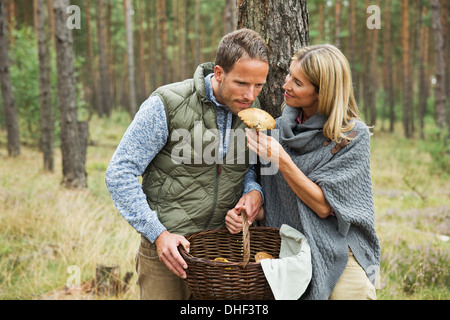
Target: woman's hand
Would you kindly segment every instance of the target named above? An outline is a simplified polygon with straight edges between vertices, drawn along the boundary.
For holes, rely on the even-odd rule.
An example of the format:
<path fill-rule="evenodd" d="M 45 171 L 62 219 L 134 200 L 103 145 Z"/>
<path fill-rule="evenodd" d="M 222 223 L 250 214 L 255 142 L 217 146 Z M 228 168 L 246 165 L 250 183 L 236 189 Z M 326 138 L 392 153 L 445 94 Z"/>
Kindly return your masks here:
<path fill-rule="evenodd" d="M 249 149 L 256 153 L 262 158 L 267 161 L 273 162 L 278 169 L 280 162 L 280 157 L 285 156 L 285 152 L 283 148 L 277 140 L 261 132 L 257 132 L 254 130 L 246 129 L 247 140 L 247 144 Z"/>
<path fill-rule="evenodd" d="M 267 136 L 263 133 L 252 130 L 246 129 L 248 144 L 248 148 L 256 153 L 262 158 L 273 163 L 281 173 L 290 187 L 297 196 L 321 218 L 325 218 L 329 216 L 332 210 L 328 202 L 325 197 L 321 188 L 307 177 L 297 166 L 286 152 L 278 141 L 272 137 Z"/>

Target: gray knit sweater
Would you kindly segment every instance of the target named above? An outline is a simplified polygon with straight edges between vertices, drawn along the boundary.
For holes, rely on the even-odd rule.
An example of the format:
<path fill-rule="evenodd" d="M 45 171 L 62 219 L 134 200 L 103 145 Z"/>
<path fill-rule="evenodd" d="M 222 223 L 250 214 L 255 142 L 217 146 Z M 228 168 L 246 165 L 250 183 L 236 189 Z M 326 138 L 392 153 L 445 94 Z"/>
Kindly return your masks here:
<path fill-rule="evenodd" d="M 297 229 L 307 237 L 311 248 L 313 276 L 309 286 L 301 299 L 328 299 L 332 291 L 346 266 L 350 247 L 356 259 L 365 271 L 371 281 L 375 284 L 376 274 L 379 270 L 380 248 L 374 225 L 374 209 L 370 167 L 370 137 L 368 127 L 358 120 L 350 134 L 357 136 L 347 145 L 328 141 L 323 134 L 323 126 L 327 120 L 325 116 L 317 114 L 302 124 L 296 122 L 300 109 L 286 106 L 281 117 L 277 119 L 277 128 L 279 132 L 279 141 L 293 160 L 306 176 L 321 187 L 327 200 L 333 209 L 335 215 L 322 220 L 293 193 L 280 172 L 273 175 L 262 175 L 261 183 L 265 197 L 265 217 L 267 226 L 278 227 L 285 223 Z"/>

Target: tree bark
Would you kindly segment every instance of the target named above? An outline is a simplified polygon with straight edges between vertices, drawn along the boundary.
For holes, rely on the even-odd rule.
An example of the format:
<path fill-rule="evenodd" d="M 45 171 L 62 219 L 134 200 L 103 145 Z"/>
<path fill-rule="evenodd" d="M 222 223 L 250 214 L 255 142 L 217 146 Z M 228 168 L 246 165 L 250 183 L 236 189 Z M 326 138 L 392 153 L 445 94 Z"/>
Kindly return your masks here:
<path fill-rule="evenodd" d="M 108 69 L 108 62 L 106 48 L 106 43 L 104 34 L 104 30 L 103 5 L 103 0 L 97 0 L 97 29 L 99 52 L 100 75 L 99 84 L 99 103 L 97 112 L 98 112 L 100 116 L 106 115 L 109 116 L 112 109 L 112 100 L 110 80 Z"/>
<path fill-rule="evenodd" d="M 44 0 L 37 0 L 36 6 L 37 26 L 38 53 L 39 61 L 39 73 L 40 93 L 41 113 L 40 117 L 41 133 L 41 149 L 43 153 L 43 170 L 52 172 L 54 169 L 54 159 L 53 155 L 54 151 L 54 139 L 53 139 L 55 127 L 54 116 L 52 110 L 51 97 L 51 72 L 49 46 L 50 44 L 48 34 L 47 23 L 47 7 Z"/>
<path fill-rule="evenodd" d="M 234 0 L 225 0 L 224 13 L 224 19 L 223 17 L 224 25 L 224 34 L 227 34 L 235 30 L 236 30 L 236 1 Z"/>
<path fill-rule="evenodd" d="M 431 4 L 432 16 L 432 25 L 434 41 L 434 45 L 436 66 L 436 70 L 435 101 L 436 123 L 439 128 L 444 128 L 446 119 L 445 115 L 446 99 L 446 94 L 445 90 L 446 86 L 445 70 L 444 45 L 440 12 L 441 12 L 439 0 L 430 0 Z"/>
<path fill-rule="evenodd" d="M 244 27 L 252 29 L 258 32 L 266 41 L 271 51 L 269 64 L 270 69 L 267 81 L 259 97 L 263 109 L 269 112 L 272 116 L 277 117 L 281 114 L 281 107 L 284 101 L 283 95 L 284 91 L 282 88 L 289 68 L 292 56 L 302 47 L 309 44 L 309 21 L 306 0 L 284 1 L 268 0 L 262 1 L 238 0 L 238 9 L 237 13 L 238 17 L 238 29 Z"/>
<path fill-rule="evenodd" d="M 15 157 L 19 156 L 21 151 L 20 140 L 20 135 L 17 116 L 17 111 L 13 94 L 10 74 L 8 52 L 8 37 L 6 28 L 7 20 L 4 0 L 0 0 L 0 78 L 2 97 L 3 107 L 5 114 L 7 133 L 7 146 L 9 157 Z"/>
<path fill-rule="evenodd" d="M 125 13 L 126 21 L 125 20 L 126 28 L 127 49 L 128 65 L 129 87 L 129 104 L 130 104 L 129 108 L 131 116 L 134 117 L 137 110 L 136 99 L 135 77 L 134 66 L 134 55 L 133 32 L 132 16 L 131 13 L 132 9 L 131 4 L 131 0 L 124 0 Z"/>
<path fill-rule="evenodd" d="M 409 120 L 410 120 L 409 116 L 410 108 L 412 108 L 411 92 L 410 87 L 411 80 L 410 63 L 410 47 L 409 24 L 409 0 L 402 0 L 402 83 L 403 105 L 403 121 L 404 133 L 406 138 L 411 138 L 411 134 Z"/>
<path fill-rule="evenodd" d="M 335 0 L 335 46 L 341 49 L 341 27 L 342 7 L 342 0 Z"/>
<path fill-rule="evenodd" d="M 418 99 L 418 114 L 420 130 L 420 135 L 421 139 L 425 139 L 424 128 L 424 120 L 426 112 L 427 101 L 429 94 L 429 75 L 426 66 L 428 59 L 428 46 L 424 45 L 419 45 L 419 74 L 418 78 L 419 82 Z M 421 19 L 420 24 L 419 44 L 429 44 L 429 27 L 424 24 Z M 424 5 L 421 9 L 421 18 L 426 16 L 428 13 L 428 7 Z"/>
<path fill-rule="evenodd" d="M 194 57 L 195 67 L 199 65 L 201 63 L 200 50 L 200 36 L 201 38 L 200 29 L 200 0 L 194 0 L 195 2 L 194 29 L 195 34 L 194 45 L 193 50 L 194 48 Z"/>
<path fill-rule="evenodd" d="M 369 84 L 370 97 L 369 101 L 368 110 L 370 113 L 370 118 L 369 122 L 370 126 L 374 126 L 376 123 L 376 111 L 377 103 L 376 98 L 378 86 L 378 66 L 377 59 L 379 31 L 378 29 L 368 30 L 371 34 L 371 41 L 369 61 L 370 61 L 370 72 L 368 76 Z M 379 0 L 377 0 L 377 5 L 380 6 Z"/>
<path fill-rule="evenodd" d="M 386 10 L 384 27 L 383 36 L 383 63 L 384 81 L 385 95 L 386 93 L 385 102 L 385 106 L 389 106 L 389 131 L 392 132 L 394 131 L 395 116 L 395 97 L 394 92 L 393 69 L 393 65 L 392 58 L 393 54 L 392 50 L 393 40 L 392 42 L 391 27 L 392 27 L 391 20 L 391 0 L 386 0 Z"/>
<path fill-rule="evenodd" d="M 85 89 L 87 92 L 87 99 L 89 103 L 89 113 L 92 114 L 99 109 L 98 105 L 100 104 L 99 93 L 97 87 L 97 83 L 98 73 L 96 69 L 94 72 L 94 54 L 92 34 L 91 19 L 91 1 L 87 0 L 85 12 L 86 16 L 86 33 L 88 61 L 91 63 L 87 63 L 87 69 L 88 75 L 86 78 L 86 84 Z"/>
<path fill-rule="evenodd" d="M 71 31 L 67 28 L 66 23 L 68 16 L 66 12 L 68 4 L 68 0 L 55 0 L 53 4 L 55 24 L 55 39 L 57 59 L 58 77 L 58 93 L 60 109 L 62 164 L 63 168 L 63 177 L 62 184 L 68 188 L 86 188 L 87 182 L 85 167 L 85 162 L 86 146 L 84 142 L 86 136 L 86 132 L 80 132 L 79 127 L 77 111 L 75 74 L 73 60 L 73 43 Z M 83 131 L 87 131 L 87 126 L 83 125 Z"/>
<path fill-rule="evenodd" d="M 166 26 L 167 22 L 166 7 L 166 0 L 159 0 L 159 17 L 161 41 L 161 65 L 162 77 L 162 81 L 164 85 L 168 83 L 168 69 L 167 48 L 167 33 Z"/>

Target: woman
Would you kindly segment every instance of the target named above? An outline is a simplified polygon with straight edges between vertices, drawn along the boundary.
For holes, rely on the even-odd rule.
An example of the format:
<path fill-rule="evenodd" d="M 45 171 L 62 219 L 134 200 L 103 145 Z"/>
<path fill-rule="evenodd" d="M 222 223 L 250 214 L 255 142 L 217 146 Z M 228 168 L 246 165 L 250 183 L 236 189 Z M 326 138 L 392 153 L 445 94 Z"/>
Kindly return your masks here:
<path fill-rule="evenodd" d="M 370 134 L 368 128 L 359 118 L 359 111 L 355 101 L 349 64 L 344 55 L 333 45 L 319 45 L 302 48 L 294 55 L 284 87 L 285 106 L 281 117 L 277 118 L 277 125 L 271 136 L 247 130 L 248 147 L 262 158 L 275 164 L 278 170 L 275 174 L 261 176 L 261 183 L 265 196 L 264 217 L 266 226 L 277 227 L 287 224 L 301 231 L 307 238 L 311 248 L 313 276 L 309 286 L 302 299 L 376 299 L 375 286 L 375 276 L 379 268 L 380 246 L 374 227 L 374 210 L 370 169 Z M 232 210 L 227 213 L 226 224 L 232 234 L 240 230 L 239 210 Z M 273 136 L 279 134 L 278 140 Z M 254 217 L 248 217 L 253 222 Z"/>

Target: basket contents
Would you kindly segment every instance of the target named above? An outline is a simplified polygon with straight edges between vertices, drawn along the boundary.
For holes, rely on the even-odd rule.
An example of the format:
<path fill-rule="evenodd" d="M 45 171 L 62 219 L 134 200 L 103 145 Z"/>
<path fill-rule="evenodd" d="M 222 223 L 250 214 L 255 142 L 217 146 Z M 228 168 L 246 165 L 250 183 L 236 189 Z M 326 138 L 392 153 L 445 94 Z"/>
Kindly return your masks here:
<path fill-rule="evenodd" d="M 256 263 L 260 263 L 261 260 L 266 259 L 273 259 L 275 258 L 271 255 L 265 252 L 258 252 L 257 254 L 256 252 L 255 259 Z"/>

